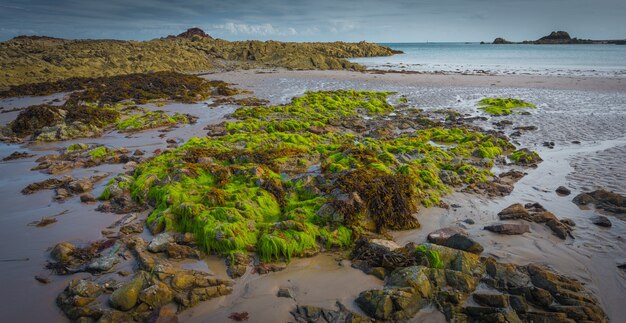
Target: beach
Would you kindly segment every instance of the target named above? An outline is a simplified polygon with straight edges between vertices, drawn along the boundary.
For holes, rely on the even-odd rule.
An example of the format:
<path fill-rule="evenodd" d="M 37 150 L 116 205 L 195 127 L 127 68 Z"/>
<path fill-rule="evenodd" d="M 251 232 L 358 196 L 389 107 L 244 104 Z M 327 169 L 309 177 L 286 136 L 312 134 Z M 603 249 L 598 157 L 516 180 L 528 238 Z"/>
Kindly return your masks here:
<path fill-rule="evenodd" d="M 625 222 L 621 218 L 590 207 L 580 207 L 571 202 L 577 194 L 603 187 L 620 194 L 626 194 L 624 160 L 626 156 L 626 84 L 624 79 L 578 76 L 432 74 L 330 71 L 271 70 L 250 70 L 205 74 L 203 78 L 228 82 L 274 104 L 284 104 L 308 91 L 347 89 L 397 92 L 407 99 L 407 105 L 428 111 L 451 109 L 468 117 L 482 116 L 471 122 L 472 126 L 499 130 L 510 136 L 517 126 L 535 126 L 537 130 L 525 131 L 513 139 L 515 146 L 535 149 L 544 161 L 536 167 L 522 170 L 527 174 L 515 184 L 510 196 L 493 197 L 457 192 L 450 193 L 442 198 L 451 208 L 421 207 L 417 215 L 422 228 L 392 232 L 393 239 L 400 245 L 410 242 L 424 243 L 429 232 L 443 227 L 456 226 L 463 228 L 485 248 L 483 255 L 491 256 L 499 261 L 521 265 L 538 262 L 579 281 L 596 297 L 611 321 L 617 321 L 626 314 L 621 302 L 626 285 L 626 273 L 617 267 L 626 261 Z M 167 103 L 161 106 L 146 105 L 147 109 L 189 113 L 199 118 L 196 124 L 176 127 L 163 138 L 156 129 L 128 135 L 113 130 L 102 137 L 22 146 L 13 144 L 1 145 L 0 155 L 4 157 L 17 150 L 29 152 L 33 157 L 1 163 L 2 179 L 0 199 L 4 215 L 0 220 L 1 282 L 4 296 L 0 308 L 6 320 L 63 321 L 68 320 L 55 304 L 55 298 L 65 287 L 70 278 L 89 277 L 86 273 L 69 276 L 49 275 L 44 268 L 51 247 L 61 241 L 94 241 L 102 238 L 102 230 L 126 216 L 94 211 L 96 204 L 85 204 L 74 198 L 61 203 L 53 202 L 51 190 L 23 196 L 20 192 L 27 184 L 45 179 L 47 175 L 31 170 L 37 158 L 77 142 L 144 150 L 148 158 L 155 150 L 167 148 L 166 137 L 183 143 L 193 137 L 204 137 L 206 125 L 221 123 L 236 107 L 227 105 L 209 108 L 201 102 L 196 104 Z M 233 312 L 248 312 L 251 322 L 289 321 L 295 304 L 333 308 L 338 300 L 351 311 L 363 314 L 353 300 L 364 290 L 382 288 L 383 281 L 350 266 L 349 256 L 343 251 L 332 251 L 309 258 L 293 259 L 285 271 L 259 275 L 249 267 L 242 277 L 234 279 L 233 293 L 203 303 L 178 315 L 181 321 L 223 322 Z M 576 223 L 572 238 L 563 240 L 553 235 L 545 225 L 531 222 L 529 234 L 507 236 L 484 231 L 483 227 L 498 221 L 497 212 L 512 204 L 538 202 L 560 219 L 569 218 Z M 475 108 L 480 97 L 522 97 L 538 106 L 530 115 L 486 116 Z M 221 278 L 228 279 L 224 262 L 216 256 L 202 256 L 200 260 L 184 260 L 180 266 L 212 273 Z M 51 101 L 64 95 L 55 95 L 47 97 L 2 99 L 0 105 L 6 110 Z M 78 178 L 95 174 L 124 172 L 122 164 L 73 169 L 68 173 Z M 422 310 L 412 321 L 438 322 L 446 319 L 433 308 Z M 54 214 L 59 221 L 44 229 L 27 225 L 32 222 Z M 613 224 L 610 228 L 595 226 L 590 219 L 597 214 L 605 214 Z M 275 298 L 279 288 L 290 288 L 294 298 Z M 568 196 L 556 195 L 555 189 L 563 184 L 573 192 Z M 20 111 L 1 114 L 3 125 L 13 120 Z M 37 275 L 49 276 L 53 282 L 44 285 L 33 279 Z M 93 186 L 97 196 L 105 189 L 108 179 Z M 510 119 L 512 124 L 499 128 L 493 122 Z M 116 270 L 132 267 L 132 263 L 124 261 Z M 149 241 L 154 237 L 145 230 L 140 236 Z M 150 211 L 138 213 L 138 219 L 145 218 Z M 496 165 L 492 172 L 498 175 L 500 166 Z M 552 146 L 545 147 L 543 142 L 554 142 Z M 475 224 L 466 224 L 465 219 L 472 219 Z"/>

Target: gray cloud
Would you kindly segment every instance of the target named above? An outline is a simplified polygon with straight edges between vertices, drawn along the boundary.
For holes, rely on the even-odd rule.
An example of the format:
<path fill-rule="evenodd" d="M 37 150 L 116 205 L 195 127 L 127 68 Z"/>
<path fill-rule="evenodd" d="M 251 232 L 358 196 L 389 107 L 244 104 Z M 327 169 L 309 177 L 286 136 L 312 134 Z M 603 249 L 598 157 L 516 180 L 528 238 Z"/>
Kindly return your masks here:
<path fill-rule="evenodd" d="M 293 41 L 336 40 L 356 41 L 360 40 L 379 41 L 469 41 L 490 40 L 497 36 L 503 36 L 512 40 L 535 39 L 553 30 L 566 30 L 579 38 L 626 38 L 626 25 L 622 22 L 626 13 L 626 1 L 620 0 L 353 0 L 305 0 L 244 0 L 238 1 L 194 0 L 0 0 L 0 41 L 22 34 L 41 34 L 69 38 L 95 38 L 150 39 L 178 33 L 189 27 L 198 26 L 217 37 L 228 39 L 272 39 Z"/>

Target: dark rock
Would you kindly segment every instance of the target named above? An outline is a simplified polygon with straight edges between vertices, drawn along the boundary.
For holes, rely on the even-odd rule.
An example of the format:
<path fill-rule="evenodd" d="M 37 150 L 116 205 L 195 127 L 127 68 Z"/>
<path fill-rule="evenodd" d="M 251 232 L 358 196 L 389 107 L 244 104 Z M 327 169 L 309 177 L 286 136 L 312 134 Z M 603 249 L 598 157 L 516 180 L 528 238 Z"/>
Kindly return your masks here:
<path fill-rule="evenodd" d="M 279 288 L 278 292 L 277 293 L 277 297 L 290 298 L 294 298 L 292 291 L 288 288 Z"/>
<path fill-rule="evenodd" d="M 392 321 L 407 320 L 411 318 L 421 309 L 419 296 L 413 293 L 412 288 L 386 288 L 382 290 L 372 290 L 361 292 L 355 301 L 360 308 L 368 315 L 374 319 Z"/>
<path fill-rule="evenodd" d="M 595 204 L 596 208 L 603 209 L 606 211 L 614 213 L 626 213 L 626 197 L 616 193 L 601 189 L 588 193 L 582 193 L 576 196 L 573 200 L 574 204 L 580 205 Z"/>
<path fill-rule="evenodd" d="M 80 201 L 83 203 L 92 203 L 97 201 L 96 197 L 92 194 L 90 193 L 80 194 Z"/>
<path fill-rule="evenodd" d="M 557 193 L 563 195 L 569 195 L 571 194 L 571 190 L 563 186 L 559 186 L 556 190 Z"/>
<path fill-rule="evenodd" d="M 60 262 L 68 262 L 70 261 L 73 254 L 76 250 L 76 246 L 68 242 L 62 242 L 55 245 L 55 246 L 50 253 L 53 259 L 54 259 Z"/>
<path fill-rule="evenodd" d="M 311 306 L 298 305 L 291 313 L 297 322 L 316 323 L 359 323 L 372 322 L 373 320 L 365 316 L 350 312 L 344 305 L 339 302 L 336 303 L 337 309 L 333 310 Z"/>
<path fill-rule="evenodd" d="M 611 227 L 612 225 L 611 221 L 606 217 L 601 215 L 597 215 L 592 219 L 592 223 L 603 227 Z"/>
<path fill-rule="evenodd" d="M 34 276 L 35 280 L 43 284 L 49 284 L 51 282 L 50 278 L 39 275 L 35 275 L 37 276 Z"/>
<path fill-rule="evenodd" d="M 472 219 L 466 219 L 464 220 L 463 221 L 463 222 L 471 225 L 475 224 L 475 221 Z"/>
<path fill-rule="evenodd" d="M 530 216 L 528 212 L 524 206 L 519 203 L 514 203 L 516 204 L 511 205 L 508 207 L 499 212 L 498 215 L 501 220 L 505 220 L 524 219 Z"/>
<path fill-rule="evenodd" d="M 483 227 L 484 229 L 492 232 L 509 235 L 517 235 L 525 233 L 530 231 L 529 225 L 525 223 L 501 223 L 499 224 L 495 224 Z"/>
<path fill-rule="evenodd" d="M 501 308 L 505 308 L 509 306 L 509 299 L 508 295 L 504 294 L 479 293 L 475 293 L 471 295 L 475 301 L 479 304 L 484 306 Z"/>
<path fill-rule="evenodd" d="M 441 245 L 447 240 L 451 237 L 456 234 L 461 234 L 467 236 L 467 232 L 463 229 L 459 227 L 445 227 L 447 228 L 442 228 L 429 233 L 427 237 L 428 241 L 437 244 Z"/>
<path fill-rule="evenodd" d="M 451 248 L 465 251 L 477 254 L 481 254 L 484 249 L 479 243 L 470 238 L 465 235 L 456 233 L 442 243 L 441 245 Z"/>

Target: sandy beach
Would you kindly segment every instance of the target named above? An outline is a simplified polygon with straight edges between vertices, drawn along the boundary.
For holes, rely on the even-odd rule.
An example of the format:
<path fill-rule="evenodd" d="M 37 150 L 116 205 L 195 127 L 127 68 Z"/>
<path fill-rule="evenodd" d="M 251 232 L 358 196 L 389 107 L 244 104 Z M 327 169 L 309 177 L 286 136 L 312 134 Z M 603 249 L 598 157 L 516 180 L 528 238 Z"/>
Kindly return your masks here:
<path fill-rule="evenodd" d="M 622 78 L 568 77 L 527 75 L 457 75 L 328 71 L 245 70 L 201 75 L 206 79 L 226 81 L 274 104 L 284 104 L 308 91 L 343 89 L 393 91 L 406 98 L 408 106 L 426 110 L 451 109 L 469 117 L 481 116 L 470 125 L 511 135 L 517 126 L 535 126 L 536 130 L 523 132 L 512 140 L 517 147 L 527 147 L 537 151 L 543 160 L 536 168 L 519 169 L 526 173 L 508 196 L 488 198 L 474 194 L 455 192 L 442 198 L 451 208 L 421 208 L 417 215 L 422 228 L 391 233 L 397 244 L 426 242 L 427 234 L 442 227 L 461 227 L 485 249 L 483 254 L 504 262 L 518 264 L 539 263 L 580 281 L 599 301 L 609 319 L 615 322 L 626 316 L 623 300 L 626 287 L 626 272 L 616 266 L 626 263 L 625 219 L 591 207 L 580 207 L 572 203 L 572 197 L 601 187 L 626 195 L 626 170 L 623 163 L 626 156 L 626 80 Z M 168 103 L 163 106 L 146 105 L 147 109 L 189 113 L 199 118 L 196 124 L 177 127 L 164 137 L 156 128 L 129 135 L 114 130 L 101 137 L 31 145 L 3 144 L 0 148 L 0 158 L 19 150 L 34 155 L 25 159 L 1 162 L 0 200 L 5 216 L 0 218 L 0 284 L 3 288 L 0 310 L 7 321 L 68 321 L 55 302 L 55 298 L 73 278 L 91 276 L 86 273 L 69 276 L 51 276 L 44 268 L 51 247 L 61 241 L 94 241 L 102 238 L 102 231 L 125 216 L 94 211 L 96 204 L 85 204 L 74 198 L 61 203 L 53 202 L 51 190 L 26 196 L 20 193 L 24 186 L 49 177 L 37 171 L 31 171 L 37 158 L 76 143 L 102 144 L 112 147 L 125 147 L 132 151 L 140 149 L 149 157 L 158 149 L 167 149 L 167 138 L 182 144 L 192 137 L 205 137 L 205 126 L 221 122 L 237 108 L 231 105 L 209 108 L 204 102 L 195 104 Z M 242 277 L 235 279 L 232 294 L 204 302 L 180 314 L 179 319 L 184 322 L 225 322 L 230 312 L 248 312 L 251 322 L 285 322 L 293 319 L 290 313 L 297 304 L 333 308 L 338 300 L 351 311 L 363 314 L 353 300 L 364 290 L 382 288 L 384 281 L 351 267 L 347 252 L 335 251 L 308 258 L 294 259 L 284 271 L 261 275 L 255 274 L 251 265 Z M 568 218 L 576 223 L 572 239 L 560 240 L 544 224 L 530 223 L 530 233 L 510 236 L 487 232 L 483 227 L 498 221 L 497 212 L 512 204 L 538 202 L 560 219 Z M 537 105 L 530 115 L 488 116 L 475 108 L 479 98 L 492 97 L 521 97 Z M 202 256 L 200 260 L 184 260 L 180 266 L 209 272 L 220 278 L 228 279 L 224 262 L 216 256 Z M 46 97 L 1 99 L 0 104 L 6 110 L 24 107 L 64 97 L 60 94 Z M 110 172 L 114 174 L 124 171 L 122 163 L 70 170 L 67 174 L 77 178 Z M 445 322 L 444 315 L 431 308 L 420 311 L 412 322 Z M 44 229 L 27 225 L 32 222 L 58 213 L 58 222 Z M 596 226 L 590 219 L 597 214 L 607 215 L 613 225 L 609 228 Z M 19 115 L 17 111 L 0 114 L 0 121 L 4 126 Z M 275 298 L 279 288 L 288 288 L 295 294 L 294 298 Z M 555 189 L 562 184 L 572 190 L 569 196 L 556 195 Z M 50 276 L 52 283 L 44 285 L 32 278 L 36 275 Z M 94 195 L 100 195 L 111 176 L 94 187 Z M 498 129 L 494 123 L 505 119 L 511 121 L 510 125 Z M 148 242 L 154 237 L 146 230 L 140 235 Z M 130 267 L 130 261 L 123 261 L 116 270 Z M 502 171 L 497 164 L 492 172 L 498 174 Z M 138 218 L 145 218 L 150 211 L 143 211 Z M 551 148 L 544 146 L 543 142 L 554 142 Z M 466 224 L 465 219 L 473 219 L 475 224 Z"/>

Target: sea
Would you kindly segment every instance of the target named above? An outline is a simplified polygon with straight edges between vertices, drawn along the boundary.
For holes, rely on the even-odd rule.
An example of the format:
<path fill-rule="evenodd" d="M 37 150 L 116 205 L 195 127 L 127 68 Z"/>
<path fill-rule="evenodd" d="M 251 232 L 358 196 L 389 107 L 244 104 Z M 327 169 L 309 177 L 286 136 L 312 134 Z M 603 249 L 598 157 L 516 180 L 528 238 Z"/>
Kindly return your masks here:
<path fill-rule="evenodd" d="M 546 45 L 516 44 L 500 45 L 473 43 L 432 43 L 380 43 L 393 49 L 402 51 L 405 53 L 386 57 L 368 57 L 351 59 L 352 62 L 359 63 L 370 69 L 408 71 L 432 73 L 434 72 L 468 74 L 495 74 L 560 75 L 571 76 L 626 77 L 626 45 Z"/>

